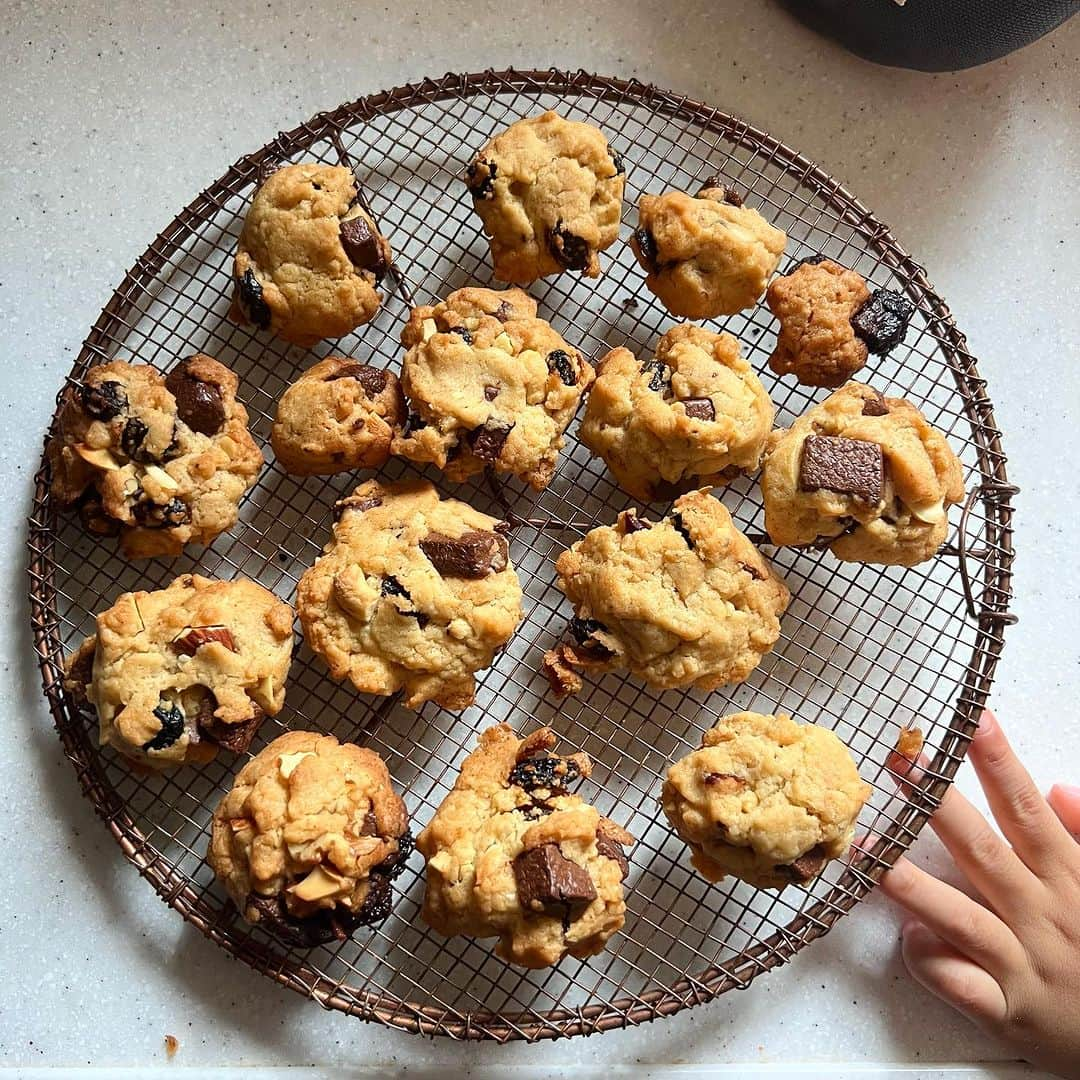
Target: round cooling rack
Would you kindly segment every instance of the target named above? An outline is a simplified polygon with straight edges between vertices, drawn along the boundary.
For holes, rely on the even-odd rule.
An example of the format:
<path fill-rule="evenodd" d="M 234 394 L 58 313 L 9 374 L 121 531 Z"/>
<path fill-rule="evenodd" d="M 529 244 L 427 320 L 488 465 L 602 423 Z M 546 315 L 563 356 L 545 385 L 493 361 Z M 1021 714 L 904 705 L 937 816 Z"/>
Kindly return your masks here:
<path fill-rule="evenodd" d="M 91 365 L 119 357 L 168 369 L 182 356 L 206 351 L 237 372 L 255 436 L 266 447 L 276 400 L 299 372 L 330 351 L 397 369 L 399 331 L 410 307 L 470 283 L 491 283 L 490 258 L 461 176 L 474 151 L 512 120 L 550 108 L 601 127 L 627 165 L 626 219 L 620 241 L 602 255 L 605 276 L 595 282 L 565 273 L 530 288 L 557 331 L 592 357 L 623 344 L 644 358 L 673 321 L 649 294 L 627 243 L 640 193 L 695 188 L 715 173 L 790 237 L 781 272 L 801 258 L 823 252 L 880 286 L 904 292 L 917 307 L 905 343 L 858 376 L 890 395 L 909 397 L 945 435 L 964 463 L 967 499 L 953 514 L 949 541 L 935 560 L 912 569 L 843 564 L 821 550 L 772 549 L 764 534 L 757 481 L 747 477 L 718 492 L 742 529 L 763 546 L 793 594 L 779 643 L 744 684 L 714 692 L 656 692 L 621 674 L 592 679 L 576 697 L 555 702 L 539 669 L 542 654 L 560 638 L 570 611 L 554 583 L 554 558 L 583 533 L 631 504 L 571 432 L 551 487 L 538 495 L 517 482 L 451 484 L 435 473 L 437 487 L 513 524 L 512 556 L 525 588 L 525 622 L 480 682 L 476 705 L 457 715 L 428 704 L 418 713 L 334 683 L 305 645 L 296 652 L 284 712 L 265 722 L 252 753 L 286 728 L 311 728 L 368 745 L 384 756 L 419 829 L 430 820 L 481 728 L 504 718 L 520 733 L 547 722 L 566 748 L 587 751 L 596 767 L 580 793 L 633 833 L 626 927 L 599 956 L 537 972 L 515 968 L 494 957 L 488 941 L 440 937 L 421 921 L 422 860 L 415 854 L 400 880 L 394 912 L 380 927 L 331 946 L 294 950 L 239 919 L 204 861 L 212 812 L 240 763 L 223 754 L 209 765 L 146 776 L 97 746 L 95 722 L 62 689 L 62 661 L 123 590 L 162 588 L 180 572 L 255 579 L 287 600 L 329 536 L 333 503 L 357 483 L 354 475 L 298 480 L 270 463 L 242 505 L 239 525 L 194 556 L 128 564 L 109 541 L 95 542 L 50 502 L 46 465 L 39 471 L 29 535 L 32 624 L 46 694 L 64 746 L 87 796 L 136 867 L 163 899 L 212 940 L 265 974 L 329 1007 L 410 1031 L 464 1038 L 541 1039 L 631 1026 L 711 999 L 786 961 L 848 911 L 917 835 L 956 772 L 989 690 L 1010 617 L 1011 497 L 1001 442 L 983 380 L 944 303 L 885 226 L 814 163 L 741 120 L 650 85 L 554 71 L 450 75 L 371 96 L 318 116 L 236 163 L 164 228 L 130 270 L 96 322 L 68 379 L 76 383 Z M 874 791 L 859 820 L 864 845 L 808 886 L 761 892 L 733 879 L 711 886 L 692 871 L 686 851 L 659 812 L 662 772 L 726 712 L 779 710 L 837 731 Z M 232 254 L 262 166 L 313 159 L 352 166 L 368 207 L 394 248 L 396 268 L 377 319 L 351 336 L 308 352 L 228 322 Z M 774 377 L 766 367 L 776 324 L 760 306 L 716 324 L 734 333 L 766 384 L 785 426 L 823 395 Z M 886 761 L 902 729 L 921 728 L 931 767 L 910 795 L 899 793 Z M 383 475 L 415 472 L 406 462 L 392 462 Z"/>

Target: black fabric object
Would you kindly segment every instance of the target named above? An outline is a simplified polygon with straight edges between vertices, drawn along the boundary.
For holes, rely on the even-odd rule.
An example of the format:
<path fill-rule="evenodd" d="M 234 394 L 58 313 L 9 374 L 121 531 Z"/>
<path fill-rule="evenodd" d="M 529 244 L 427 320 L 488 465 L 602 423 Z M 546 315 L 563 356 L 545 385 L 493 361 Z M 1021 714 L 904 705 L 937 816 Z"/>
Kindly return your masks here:
<path fill-rule="evenodd" d="M 902 7 L 893 0 L 781 0 L 787 9 L 818 32 L 833 38 L 854 53 L 879 64 L 928 71 L 949 71 L 972 67 L 997 59 L 1038 39 L 1067 20 L 1080 9 L 1080 0 L 908 0 Z"/>

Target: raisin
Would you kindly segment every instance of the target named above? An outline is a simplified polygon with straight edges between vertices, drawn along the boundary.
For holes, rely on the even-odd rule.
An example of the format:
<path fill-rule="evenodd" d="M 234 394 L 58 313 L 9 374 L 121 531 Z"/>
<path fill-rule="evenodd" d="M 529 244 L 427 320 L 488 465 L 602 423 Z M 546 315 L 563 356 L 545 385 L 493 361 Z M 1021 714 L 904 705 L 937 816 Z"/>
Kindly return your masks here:
<path fill-rule="evenodd" d="M 567 270 L 583 271 L 589 266 L 591 250 L 586 240 L 566 230 L 560 219 L 549 233 L 548 240 L 548 248 L 554 259 Z"/>
<path fill-rule="evenodd" d="M 554 792 L 565 792 L 565 785 L 573 783 L 580 778 L 580 769 L 576 761 L 553 755 L 530 758 L 516 764 L 509 773 L 508 782 L 529 791 L 536 789 L 543 789 Z"/>
<path fill-rule="evenodd" d="M 694 550 L 695 545 L 691 535 L 686 526 L 681 514 L 675 512 L 671 517 L 671 522 L 673 527 L 683 538 L 690 549 Z"/>
<path fill-rule="evenodd" d="M 411 603 L 411 595 L 394 575 L 388 575 L 383 579 L 380 590 L 382 596 L 391 597 L 399 597 Z M 416 619 L 420 629 L 424 629 L 430 620 L 426 614 L 412 610 L 401 610 L 399 607 L 398 611 L 402 616 Z"/>
<path fill-rule="evenodd" d="M 910 319 L 915 310 L 913 305 L 904 295 L 888 290 L 880 289 L 875 291 L 850 319 L 851 325 L 855 333 L 866 345 L 869 351 L 877 355 L 884 355 L 904 340 Z"/>
<path fill-rule="evenodd" d="M 620 175 L 625 173 L 625 165 L 622 157 L 618 153 L 613 151 L 611 156 L 616 175 Z"/>
<path fill-rule="evenodd" d="M 121 450 L 128 458 L 137 461 L 153 460 L 152 455 L 142 453 L 142 447 L 149 430 L 146 424 L 136 417 L 129 418 L 124 427 L 121 438 Z"/>
<path fill-rule="evenodd" d="M 236 279 L 235 283 L 236 295 L 240 306 L 252 324 L 261 329 L 269 327 L 271 320 L 271 310 L 263 298 L 263 289 L 252 269 L 248 268 L 240 278 Z"/>
<path fill-rule="evenodd" d="M 654 236 L 646 228 L 640 228 L 633 234 L 637 247 L 638 253 L 646 268 L 649 272 L 654 273 L 658 271 L 658 251 Z"/>
<path fill-rule="evenodd" d="M 161 727 L 159 732 L 141 746 L 143 750 L 161 750 L 173 745 L 183 734 L 185 724 L 184 715 L 178 704 L 161 701 L 153 710 L 153 715 L 160 721 Z"/>
<path fill-rule="evenodd" d="M 190 511 L 187 505 L 179 498 L 174 498 L 163 506 L 147 500 L 136 504 L 133 508 L 133 513 L 139 525 L 148 528 L 159 528 L 174 527 L 188 523 L 190 519 Z"/>
<path fill-rule="evenodd" d="M 99 384 L 85 383 L 79 389 L 80 404 L 85 412 L 94 419 L 109 420 L 120 414 L 127 407 L 128 401 L 124 385 L 115 381 L 107 381 Z"/>
<path fill-rule="evenodd" d="M 659 360 L 653 360 L 643 365 L 642 370 L 643 374 L 652 372 L 647 386 L 651 391 L 665 393 L 670 390 L 671 373 L 667 366 Z"/>
<path fill-rule="evenodd" d="M 568 386 L 575 386 L 577 382 L 577 376 L 572 358 L 565 350 L 557 349 L 549 353 L 546 359 L 549 372 L 557 372 L 563 383 Z"/>
<path fill-rule="evenodd" d="M 607 632 L 607 627 L 596 619 L 583 619 L 575 616 L 570 620 L 568 628 L 570 633 L 582 651 L 598 659 L 609 659 L 613 654 L 612 650 L 595 638 L 596 633 Z"/>
<path fill-rule="evenodd" d="M 461 337 L 466 345 L 472 345 L 473 340 L 470 332 L 465 326 L 457 326 L 453 327 L 450 327 L 447 332 L 455 334 Z"/>
<path fill-rule="evenodd" d="M 120 522 L 106 513 L 103 505 L 99 498 L 91 496 L 83 499 L 78 506 L 78 512 L 83 528 L 92 535 L 104 537 L 112 537 L 118 535 L 120 530 Z"/>
<path fill-rule="evenodd" d="M 493 317 L 504 323 L 514 316 L 514 308 L 509 302 L 502 300 L 493 314 Z"/>
<path fill-rule="evenodd" d="M 493 185 L 497 175 L 498 167 L 496 161 L 488 162 L 478 158 L 468 166 L 466 172 L 466 183 L 474 199 L 490 199 L 494 197 Z"/>
<path fill-rule="evenodd" d="M 829 260 L 829 256 L 822 254 L 817 254 L 803 258 L 795 263 L 793 267 L 788 271 L 788 274 L 793 273 L 801 267 L 807 265 L 818 265 Z"/>

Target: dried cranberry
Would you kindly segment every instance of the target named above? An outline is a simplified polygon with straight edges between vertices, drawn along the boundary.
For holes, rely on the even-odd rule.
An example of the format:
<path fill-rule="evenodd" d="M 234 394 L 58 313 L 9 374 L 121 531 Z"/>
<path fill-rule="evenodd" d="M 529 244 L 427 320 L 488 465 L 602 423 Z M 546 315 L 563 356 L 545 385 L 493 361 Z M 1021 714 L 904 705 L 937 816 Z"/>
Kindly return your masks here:
<path fill-rule="evenodd" d="M 557 349 L 549 353 L 546 359 L 549 372 L 557 372 L 563 383 L 568 386 L 575 386 L 577 382 L 577 376 L 573 360 L 565 350 Z"/>
<path fill-rule="evenodd" d="M 248 268 L 241 277 L 235 280 L 236 295 L 240 306 L 251 323 L 261 329 L 269 327 L 271 320 L 271 310 L 263 298 L 263 289 L 252 269 Z"/>
<path fill-rule="evenodd" d="M 554 259 L 568 270 L 583 271 L 588 267 L 592 252 L 587 241 L 565 229 L 560 219 L 548 235 L 548 247 Z"/>
<path fill-rule="evenodd" d="M 521 787 L 525 790 L 544 789 L 554 792 L 563 792 L 567 784 L 573 783 L 580 778 L 580 768 L 575 760 L 554 755 L 532 757 L 516 764 L 509 773 L 508 782 Z"/>
<path fill-rule="evenodd" d="M 122 383 L 115 381 L 108 381 L 101 383 L 84 383 L 79 390 L 80 404 L 85 412 L 94 419 L 107 421 L 120 414 L 128 405 L 127 395 Z"/>
<path fill-rule="evenodd" d="M 658 251 L 655 240 L 650 231 L 645 228 L 640 228 L 635 231 L 634 236 L 638 252 L 645 266 L 652 274 L 658 270 Z"/>
<path fill-rule="evenodd" d="M 121 450 L 129 458 L 136 461 L 147 460 L 149 456 L 142 453 L 142 447 L 149 430 L 147 425 L 135 416 L 126 421 L 121 437 Z"/>
<path fill-rule="evenodd" d="M 607 627 L 600 621 L 593 619 L 585 619 L 574 616 L 569 622 L 568 631 L 583 651 L 598 659 L 608 659 L 613 655 L 613 651 L 596 638 L 596 634 L 608 631 Z"/>

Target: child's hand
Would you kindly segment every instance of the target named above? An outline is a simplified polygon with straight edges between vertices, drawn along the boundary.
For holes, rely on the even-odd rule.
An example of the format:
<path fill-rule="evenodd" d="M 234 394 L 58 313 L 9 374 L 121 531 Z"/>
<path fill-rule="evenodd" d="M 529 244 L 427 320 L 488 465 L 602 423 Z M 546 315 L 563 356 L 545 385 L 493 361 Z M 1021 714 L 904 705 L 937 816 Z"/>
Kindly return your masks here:
<path fill-rule="evenodd" d="M 902 928 L 902 954 L 909 972 L 934 994 L 963 1013 L 984 1030 L 1009 1042 L 1026 1060 L 1070 1078 L 1080 1075 L 1080 788 L 1057 785 L 1045 800 L 1010 746 L 992 713 L 985 711 L 969 753 L 1004 841 L 979 813 L 954 787 L 949 789 L 930 824 L 983 901 L 979 903 L 901 858 L 882 880 L 882 890 L 911 913 Z M 904 775 L 915 766 L 896 756 L 891 765 Z"/>

